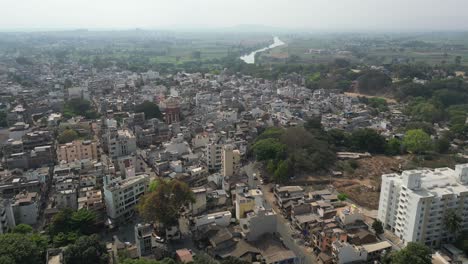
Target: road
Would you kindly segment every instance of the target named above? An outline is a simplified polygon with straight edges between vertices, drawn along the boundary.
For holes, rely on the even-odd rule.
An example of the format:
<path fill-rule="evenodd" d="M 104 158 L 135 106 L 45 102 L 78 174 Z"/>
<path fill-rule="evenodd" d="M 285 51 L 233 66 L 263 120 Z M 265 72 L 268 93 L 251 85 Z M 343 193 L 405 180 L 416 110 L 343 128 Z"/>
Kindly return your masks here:
<path fill-rule="evenodd" d="M 315 256 L 312 252 L 312 248 L 309 248 L 302 245 L 300 240 L 294 238 L 294 232 L 290 226 L 290 222 L 282 216 L 280 209 L 275 205 L 275 199 L 274 195 L 270 190 L 273 186 L 272 184 L 268 184 L 262 185 L 259 184 L 262 190 L 265 203 L 265 207 L 270 208 L 276 213 L 277 217 L 277 231 L 281 236 L 283 243 L 298 256 L 301 264 L 313 264 L 317 263 Z M 253 174 L 260 175 L 254 163 L 250 163 L 243 168 L 244 172 L 249 176 Z"/>

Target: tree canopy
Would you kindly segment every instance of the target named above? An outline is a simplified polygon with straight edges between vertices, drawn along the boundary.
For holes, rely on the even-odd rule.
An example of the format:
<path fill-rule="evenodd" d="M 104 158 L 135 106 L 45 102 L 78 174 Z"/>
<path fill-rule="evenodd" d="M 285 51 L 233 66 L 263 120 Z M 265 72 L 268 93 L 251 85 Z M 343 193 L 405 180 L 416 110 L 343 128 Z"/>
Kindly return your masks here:
<path fill-rule="evenodd" d="M 78 98 L 74 98 L 68 101 L 67 101 L 64 107 L 63 117 L 69 118 L 75 116 L 82 116 L 88 119 L 94 119 L 98 117 L 97 113 L 93 108 L 90 101 L 83 99 Z"/>
<path fill-rule="evenodd" d="M 83 236 L 77 239 L 75 243 L 70 245 L 65 249 L 64 254 L 64 264 L 78 264 L 87 263 L 104 264 L 108 263 L 108 259 L 106 246 L 101 241 L 97 235 L 92 235 L 90 236 Z"/>
<path fill-rule="evenodd" d="M 147 193 L 141 197 L 138 206 L 138 210 L 140 214 L 146 221 L 151 222 L 156 221 L 167 226 L 177 223 L 181 208 L 190 203 L 194 202 L 194 197 L 192 192 L 186 183 L 176 180 L 169 181 L 158 179 L 153 190 Z"/>
<path fill-rule="evenodd" d="M 406 247 L 399 251 L 397 251 L 391 254 L 391 264 L 405 264 L 409 263 L 418 264 L 432 264 L 431 249 L 421 243 L 409 242 Z"/>
<path fill-rule="evenodd" d="M 152 102 L 148 101 L 144 101 L 144 102 L 140 104 L 135 106 L 135 113 L 143 113 L 145 114 L 145 118 L 148 119 L 156 118 L 160 119 L 162 118 L 162 114 L 159 108 L 159 106 Z"/>
<path fill-rule="evenodd" d="M 386 144 L 385 138 L 372 129 L 364 128 L 366 129 L 360 129 L 353 131 L 350 137 L 351 148 L 357 151 L 366 151 L 372 153 L 384 153 Z"/>
<path fill-rule="evenodd" d="M 411 130 L 407 131 L 405 135 L 403 140 L 403 144 L 407 151 L 418 154 L 426 152 L 432 149 L 432 141 L 429 135 L 426 133 L 421 129 L 413 129 L 415 130 Z"/>
<path fill-rule="evenodd" d="M 35 263 L 40 263 L 44 262 L 46 247 L 47 249 L 47 242 L 46 238 L 37 234 L 8 233 L 0 235 L 0 264 L 12 264 Z"/>
<path fill-rule="evenodd" d="M 60 133 L 57 139 L 60 144 L 63 144 L 71 142 L 75 140 L 79 139 L 79 133 L 72 129 L 67 129 Z"/>

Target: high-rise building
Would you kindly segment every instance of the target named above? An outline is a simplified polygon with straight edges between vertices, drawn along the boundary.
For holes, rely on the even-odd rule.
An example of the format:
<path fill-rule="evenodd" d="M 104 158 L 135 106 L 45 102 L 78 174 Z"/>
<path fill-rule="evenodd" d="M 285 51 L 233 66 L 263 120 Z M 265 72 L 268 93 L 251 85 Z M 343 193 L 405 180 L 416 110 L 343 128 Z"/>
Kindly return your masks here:
<path fill-rule="evenodd" d="M 221 168 L 222 164 L 222 156 L 221 152 L 222 152 L 223 145 L 215 142 L 213 142 L 206 145 L 205 152 L 206 164 L 207 162 L 208 169 L 213 170 L 218 170 Z"/>
<path fill-rule="evenodd" d="M 226 145 L 223 147 L 222 156 L 222 172 L 223 176 L 228 177 L 233 175 L 234 173 L 235 168 L 236 168 L 240 161 L 240 154 L 239 150 L 234 150 L 234 147 L 231 145 Z"/>
<path fill-rule="evenodd" d="M 444 223 L 445 216 L 450 209 L 458 213 L 462 220 L 461 225 L 462 230 L 468 229 L 468 164 L 463 164 L 455 166 L 455 170 L 448 168 L 440 168 L 432 170 L 427 169 L 421 170 L 413 170 L 405 171 L 400 174 L 387 174 L 382 176 L 382 181 L 378 215 L 378 219 L 383 223 L 385 228 L 389 229 L 405 243 L 412 242 L 420 242 L 430 246 L 435 246 L 452 241 L 454 237 L 447 229 Z"/>

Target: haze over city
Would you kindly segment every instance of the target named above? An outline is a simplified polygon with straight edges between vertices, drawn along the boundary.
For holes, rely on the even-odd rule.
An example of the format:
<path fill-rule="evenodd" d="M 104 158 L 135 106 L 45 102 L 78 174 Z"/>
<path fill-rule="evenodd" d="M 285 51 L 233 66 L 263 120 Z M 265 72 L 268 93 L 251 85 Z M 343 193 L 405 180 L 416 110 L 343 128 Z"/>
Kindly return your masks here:
<path fill-rule="evenodd" d="M 468 263 L 468 13 L 468 0 L 0 0 L 0 264 L 360 264 L 435 264 Z"/>
<path fill-rule="evenodd" d="M 292 1 L 280 0 L 175 0 L 171 1 L 155 0 L 137 0 L 133 1 L 119 0 L 41 0 L 27 0 L 13 1 L 1 0 L 0 30 L 11 30 L 72 29 L 80 28 L 97 29 L 126 29 L 133 28 L 156 29 L 208 29 L 230 27 L 241 25 L 258 25 L 288 29 L 328 31 L 363 31 L 367 30 L 409 31 L 468 30 L 468 17 L 466 13 L 468 2 L 463 0 L 392 0 L 296 0 Z"/>

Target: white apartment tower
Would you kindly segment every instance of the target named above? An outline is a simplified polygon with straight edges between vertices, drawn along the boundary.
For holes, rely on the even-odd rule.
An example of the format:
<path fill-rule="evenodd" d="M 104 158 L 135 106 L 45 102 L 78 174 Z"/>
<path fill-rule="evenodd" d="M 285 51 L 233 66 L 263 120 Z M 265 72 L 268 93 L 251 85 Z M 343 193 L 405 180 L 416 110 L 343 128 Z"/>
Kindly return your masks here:
<path fill-rule="evenodd" d="M 440 168 L 433 170 L 426 169 L 422 170 L 411 170 L 402 172 L 402 174 L 390 174 L 382 175 L 382 182 L 378 214 L 378 218 L 384 225 L 384 227 L 390 230 L 396 235 L 406 244 L 409 242 L 420 242 L 430 246 L 436 246 L 453 240 L 453 235 L 448 232 L 444 224 L 444 218 L 448 210 L 452 209 L 459 213 L 463 221 L 461 225 L 464 230 L 468 229 L 468 164 L 456 165 L 455 170 L 448 168 Z"/>
<path fill-rule="evenodd" d="M 125 179 L 117 178 L 111 181 L 108 177 L 105 178 L 104 191 L 104 199 L 106 204 L 107 214 L 110 219 L 118 222 L 127 219 L 132 216 L 133 216 L 135 207 L 137 204 L 141 195 L 145 193 L 149 184 L 149 176 L 146 174 L 142 174 L 131 177 Z"/>

